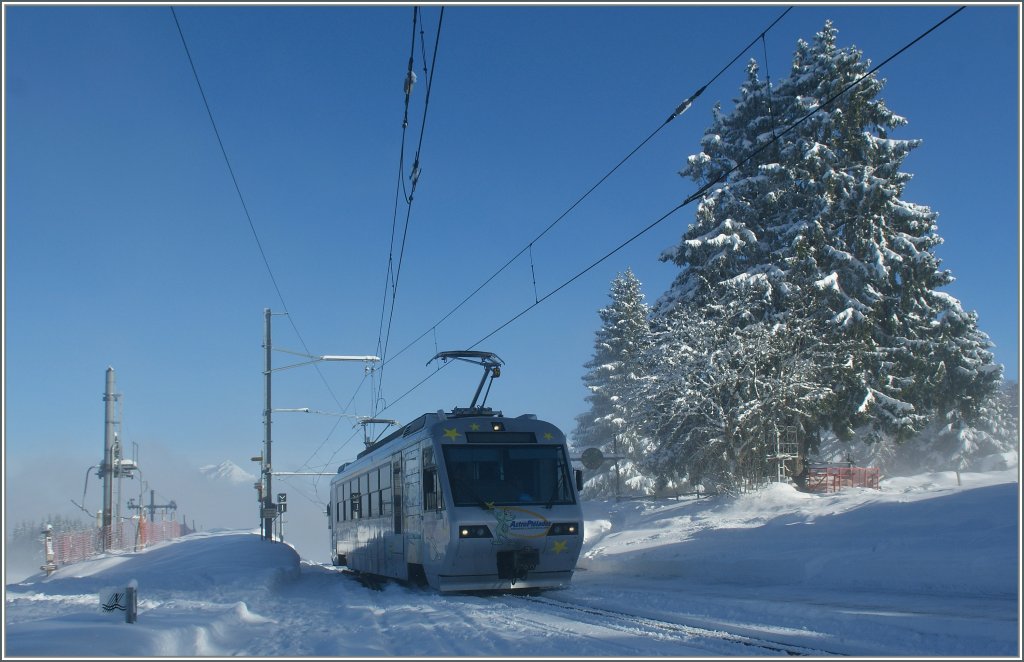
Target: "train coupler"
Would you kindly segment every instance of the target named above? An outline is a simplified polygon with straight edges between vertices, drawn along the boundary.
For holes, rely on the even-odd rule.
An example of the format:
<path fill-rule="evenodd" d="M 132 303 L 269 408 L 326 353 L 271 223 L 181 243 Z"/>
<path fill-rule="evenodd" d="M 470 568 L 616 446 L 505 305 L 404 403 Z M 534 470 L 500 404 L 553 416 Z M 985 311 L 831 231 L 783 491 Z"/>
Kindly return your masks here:
<path fill-rule="evenodd" d="M 510 579 L 513 586 L 517 580 L 526 579 L 528 572 L 534 570 L 539 563 L 539 551 L 533 548 L 525 547 L 521 549 L 497 552 L 497 566 L 499 579 Z"/>

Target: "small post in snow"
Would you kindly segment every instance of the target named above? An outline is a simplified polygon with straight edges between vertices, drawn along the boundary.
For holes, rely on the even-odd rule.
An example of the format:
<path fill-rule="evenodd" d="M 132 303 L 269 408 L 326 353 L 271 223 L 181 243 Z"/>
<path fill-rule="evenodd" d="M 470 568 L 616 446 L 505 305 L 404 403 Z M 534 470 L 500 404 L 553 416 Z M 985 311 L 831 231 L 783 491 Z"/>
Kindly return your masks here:
<path fill-rule="evenodd" d="M 42 532 L 44 536 L 44 555 L 45 563 L 39 568 L 47 573 L 47 577 L 57 569 L 57 565 L 55 561 L 55 555 L 53 539 L 52 525 L 48 524 L 44 528 Z"/>
<path fill-rule="evenodd" d="M 132 579 L 126 589 L 126 600 L 125 623 L 135 623 L 137 619 L 137 591 L 138 585 L 137 580 Z"/>

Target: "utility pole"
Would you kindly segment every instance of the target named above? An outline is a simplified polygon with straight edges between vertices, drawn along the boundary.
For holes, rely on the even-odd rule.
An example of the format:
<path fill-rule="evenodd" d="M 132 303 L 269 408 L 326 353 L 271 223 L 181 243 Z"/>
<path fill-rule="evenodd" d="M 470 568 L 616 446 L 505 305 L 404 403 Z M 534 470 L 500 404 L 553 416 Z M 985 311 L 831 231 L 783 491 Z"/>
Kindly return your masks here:
<path fill-rule="evenodd" d="M 115 403 L 118 397 L 114 392 L 115 385 L 114 369 L 108 365 L 106 372 L 106 386 L 104 395 L 105 413 L 104 454 L 100 470 L 100 474 L 103 480 L 103 502 L 101 520 L 102 551 L 106 551 L 110 548 L 112 531 L 113 471 L 113 452 L 116 420 L 115 411 Z"/>
<path fill-rule="evenodd" d="M 315 363 L 321 361 L 346 361 L 379 362 L 381 358 L 374 356 L 322 355 L 318 356 L 283 350 L 278 350 L 306 357 L 310 360 L 277 368 L 272 368 L 271 309 L 264 308 L 264 343 L 265 357 L 264 380 L 264 438 L 263 453 L 251 460 L 261 462 L 261 480 L 256 485 L 260 506 L 261 532 L 263 539 L 273 540 L 275 520 L 283 509 L 273 502 L 272 483 L 273 468 L 272 461 L 272 413 L 271 378 L 274 371 Z M 304 408 L 296 411 L 310 411 Z"/>
<path fill-rule="evenodd" d="M 162 516 L 161 521 L 165 521 L 163 515 L 170 511 L 176 511 L 177 507 L 176 503 L 173 499 L 167 504 L 155 504 L 155 490 L 150 490 L 150 502 L 149 506 L 140 506 L 145 509 L 149 510 L 150 522 L 155 522 L 155 511 L 159 510 L 162 511 Z"/>
<path fill-rule="evenodd" d="M 262 468 L 263 478 L 262 504 L 263 532 L 265 539 L 272 539 L 274 515 L 272 497 L 272 466 L 271 447 L 272 443 L 271 434 L 272 419 L 271 376 L 272 363 L 271 326 L 271 309 L 265 307 L 264 314 L 265 319 L 264 340 L 265 357 L 264 388 L 265 398 L 264 421 L 264 443 Z"/>

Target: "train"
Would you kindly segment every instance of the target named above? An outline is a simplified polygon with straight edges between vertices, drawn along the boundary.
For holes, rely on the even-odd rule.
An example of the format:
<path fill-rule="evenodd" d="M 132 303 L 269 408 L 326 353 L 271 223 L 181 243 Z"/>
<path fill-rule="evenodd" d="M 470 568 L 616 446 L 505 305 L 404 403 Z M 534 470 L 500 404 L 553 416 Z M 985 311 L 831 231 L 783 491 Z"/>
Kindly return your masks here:
<path fill-rule="evenodd" d="M 341 465 L 331 481 L 328 508 L 332 563 L 368 577 L 383 577 L 429 586 L 441 592 L 510 591 L 562 588 L 570 584 L 581 550 L 585 527 L 581 505 L 582 471 L 573 468 L 565 435 L 558 427 L 531 414 L 509 416 L 485 406 L 487 395 L 504 362 L 490 351 L 441 351 L 430 360 L 459 360 L 483 366 L 484 374 L 469 406 L 423 414 L 378 441 L 367 444 L 354 461 Z M 485 382 L 489 382 L 484 397 L 479 399 Z"/>

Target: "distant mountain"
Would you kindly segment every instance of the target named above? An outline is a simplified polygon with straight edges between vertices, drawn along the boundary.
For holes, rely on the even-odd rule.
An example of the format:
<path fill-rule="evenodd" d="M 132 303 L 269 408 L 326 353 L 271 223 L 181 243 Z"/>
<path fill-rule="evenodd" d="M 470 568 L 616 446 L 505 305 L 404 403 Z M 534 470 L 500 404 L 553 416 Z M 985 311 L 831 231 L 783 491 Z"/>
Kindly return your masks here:
<path fill-rule="evenodd" d="M 206 465 L 199 468 L 199 472 L 206 478 L 217 481 L 222 481 L 233 484 L 253 483 L 257 480 L 256 476 L 248 472 L 229 460 L 216 465 Z"/>

